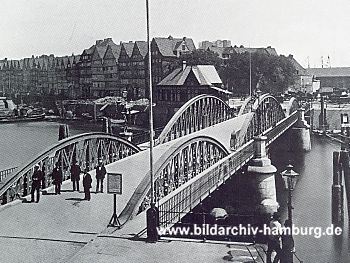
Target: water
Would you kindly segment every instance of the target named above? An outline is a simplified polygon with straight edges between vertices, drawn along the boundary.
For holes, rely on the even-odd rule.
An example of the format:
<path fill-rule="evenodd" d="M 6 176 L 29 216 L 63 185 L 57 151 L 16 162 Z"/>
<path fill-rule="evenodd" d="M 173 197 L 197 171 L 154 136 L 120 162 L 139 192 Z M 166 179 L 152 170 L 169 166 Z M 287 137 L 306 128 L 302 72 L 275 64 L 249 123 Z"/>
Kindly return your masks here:
<path fill-rule="evenodd" d="M 293 223 L 299 227 L 322 227 L 323 231 L 331 225 L 331 191 L 333 167 L 332 152 L 340 150 L 340 145 L 326 138 L 316 137 L 312 137 L 312 150 L 307 153 L 293 153 L 288 150 L 288 136 L 283 136 L 280 140 L 275 143 L 270 152 L 272 161 L 277 168 L 279 173 L 284 170 L 289 161 L 295 166 L 294 170 L 301 174 L 296 187 L 293 193 Z M 298 235 L 294 236 L 296 250 L 299 257 L 305 262 L 329 263 L 336 262 L 350 262 L 349 244 L 348 216 L 346 212 L 345 219 L 345 223 L 343 227 L 343 235 L 339 237 L 325 235 L 315 239 L 314 235 Z M 280 174 L 278 174 L 276 179 L 278 195 L 278 200 L 282 207 L 285 215 L 286 212 L 287 194 L 282 185 L 282 180 Z"/>
<path fill-rule="evenodd" d="M 58 142 L 58 137 L 59 123 L 55 122 L 29 122 L 27 123 L 22 123 L 0 124 L 0 170 L 2 170 L 20 165 L 29 161 L 42 151 L 54 144 Z M 100 125 L 90 124 L 70 124 L 70 135 L 74 135 L 91 131 L 101 131 Z"/>

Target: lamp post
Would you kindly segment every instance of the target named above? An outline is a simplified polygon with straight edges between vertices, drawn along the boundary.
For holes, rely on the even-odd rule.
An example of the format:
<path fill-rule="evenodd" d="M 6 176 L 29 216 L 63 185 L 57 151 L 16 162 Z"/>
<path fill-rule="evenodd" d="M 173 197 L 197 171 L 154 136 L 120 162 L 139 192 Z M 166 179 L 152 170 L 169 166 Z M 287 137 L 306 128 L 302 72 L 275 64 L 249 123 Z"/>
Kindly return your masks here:
<path fill-rule="evenodd" d="M 296 184 L 296 179 L 299 175 L 298 173 L 293 170 L 293 166 L 290 164 L 288 164 L 286 168 L 286 170 L 281 173 L 284 183 L 286 189 L 288 189 L 288 204 L 287 202 L 288 208 L 288 219 L 290 223 L 291 226 L 292 224 L 292 208 L 293 210 L 292 203 L 292 191 L 293 191 Z"/>
<path fill-rule="evenodd" d="M 154 191 L 153 156 L 154 139 L 153 120 L 153 103 L 152 80 L 151 45 L 150 39 L 149 4 L 149 0 L 146 0 L 146 11 L 147 33 L 148 59 L 148 74 L 149 96 L 149 122 L 150 144 L 150 153 L 149 157 L 150 165 L 150 190 L 151 194 L 150 201 L 150 207 L 147 211 L 146 217 L 147 219 L 147 238 L 148 242 L 154 243 L 158 241 L 159 237 L 157 232 L 157 228 L 159 225 L 159 211 L 155 204 Z"/>

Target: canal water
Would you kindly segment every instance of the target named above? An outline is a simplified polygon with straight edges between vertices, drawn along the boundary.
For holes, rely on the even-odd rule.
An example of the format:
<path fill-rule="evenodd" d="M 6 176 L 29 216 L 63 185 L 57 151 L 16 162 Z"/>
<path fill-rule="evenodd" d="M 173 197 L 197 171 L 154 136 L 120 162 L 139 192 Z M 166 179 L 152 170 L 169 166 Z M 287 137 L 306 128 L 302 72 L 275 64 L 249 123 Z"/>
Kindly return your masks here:
<path fill-rule="evenodd" d="M 305 153 L 291 151 L 290 145 L 294 142 L 289 134 L 285 134 L 275 141 L 268 151 L 273 165 L 277 167 L 276 179 L 277 197 L 280 207 L 282 225 L 287 217 L 287 196 L 288 192 L 283 186 L 283 181 L 280 173 L 285 170 L 287 165 L 291 163 L 300 175 L 296 188 L 293 193 L 293 224 L 299 228 L 316 227 L 324 231 L 331 226 L 331 206 L 332 166 L 332 152 L 340 150 L 340 145 L 326 138 L 312 137 L 312 151 Z M 251 186 L 250 178 L 243 168 L 231 178 L 200 205 L 195 208 L 193 213 L 187 215 L 182 221 L 183 225 L 189 224 L 214 223 L 221 225 L 253 224 L 259 222 L 260 218 L 256 216 L 253 206 L 255 190 Z M 350 262 L 349 234 L 348 225 L 349 218 L 346 211 L 342 235 L 337 237 L 324 235 L 317 237 L 320 232 L 313 232 L 309 235 L 295 235 L 294 238 L 297 256 L 305 263 L 341 263 Z M 224 220 L 214 221 L 209 212 L 216 207 L 224 208 L 229 213 L 229 217 Z M 248 237 L 228 237 L 233 241 L 252 241 L 252 236 Z M 205 238 L 223 239 L 227 241 L 227 238 L 209 236 Z M 296 258 L 293 262 L 298 262 Z"/>
<path fill-rule="evenodd" d="M 26 123 L 20 123 L 0 124 L 0 170 L 2 170 L 20 165 L 24 162 L 28 162 L 30 160 L 42 151 L 54 144 L 58 142 L 58 137 L 59 123 L 55 122 L 28 122 Z M 99 124 L 73 123 L 69 124 L 70 135 L 74 135 L 86 132 L 95 131 L 101 131 L 101 127 Z"/>
<path fill-rule="evenodd" d="M 270 151 L 272 161 L 278 170 L 276 178 L 278 199 L 286 218 L 287 191 L 283 189 L 282 179 L 279 173 L 283 171 L 290 161 L 294 166 L 294 170 L 300 174 L 296 188 L 293 192 L 293 223 L 299 227 L 321 227 L 323 233 L 331 224 L 331 192 L 333 167 L 332 152 L 341 150 L 339 143 L 333 142 L 326 138 L 313 136 L 312 139 L 312 151 L 305 153 L 298 153 L 289 151 L 288 144 L 294 143 L 288 136 L 284 136 L 274 143 Z M 330 263 L 334 262 L 341 263 L 350 262 L 349 233 L 349 218 L 347 212 L 345 214 L 345 222 L 343 227 L 343 234 L 340 236 L 323 235 L 317 239 L 314 235 L 298 235 L 294 236 L 296 251 L 298 256 L 305 262 Z"/>

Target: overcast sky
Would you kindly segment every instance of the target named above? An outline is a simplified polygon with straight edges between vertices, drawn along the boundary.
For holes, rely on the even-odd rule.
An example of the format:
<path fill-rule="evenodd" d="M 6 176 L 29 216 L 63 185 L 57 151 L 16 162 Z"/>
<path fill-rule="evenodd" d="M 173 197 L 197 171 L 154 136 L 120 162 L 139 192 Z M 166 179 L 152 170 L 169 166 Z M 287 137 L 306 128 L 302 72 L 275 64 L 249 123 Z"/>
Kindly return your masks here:
<path fill-rule="evenodd" d="M 187 36 L 193 38 L 197 47 L 199 41 L 205 40 L 228 39 L 234 44 L 255 47 L 274 46 L 279 54 L 292 54 L 303 66 L 307 66 L 308 56 L 311 66 L 321 67 L 321 55 L 326 63 L 329 55 L 332 66 L 350 66 L 349 38 L 350 30 L 350 0 L 206 0 L 150 0 L 151 24 L 151 32 L 152 36 L 166 37 L 170 35 L 177 37 Z M 95 43 L 96 39 L 112 37 L 115 42 L 146 39 L 145 8 L 145 0 L 1 0 L 0 45 L 0 58 L 15 59 L 43 54 L 68 55 L 73 53 L 78 54 Z"/>

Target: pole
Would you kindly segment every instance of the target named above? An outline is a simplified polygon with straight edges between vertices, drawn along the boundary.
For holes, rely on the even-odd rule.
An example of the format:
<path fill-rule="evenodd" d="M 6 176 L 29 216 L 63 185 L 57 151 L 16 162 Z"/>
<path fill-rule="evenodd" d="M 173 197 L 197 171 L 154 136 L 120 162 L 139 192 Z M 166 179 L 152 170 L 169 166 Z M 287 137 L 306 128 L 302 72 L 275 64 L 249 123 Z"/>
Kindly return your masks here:
<path fill-rule="evenodd" d="M 146 4 L 147 24 L 147 33 L 148 55 L 148 66 L 149 88 L 149 114 L 150 136 L 150 166 L 151 188 L 151 205 L 154 204 L 154 189 L 153 164 L 153 132 L 154 134 L 153 127 L 153 101 L 152 80 L 152 75 L 151 54 L 151 50 L 150 35 L 149 14 L 149 0 L 146 0 Z"/>
<path fill-rule="evenodd" d="M 114 205 L 113 214 L 109 222 L 108 226 L 117 227 L 117 228 L 121 228 L 121 224 L 118 217 L 117 212 L 117 195 L 115 194 L 113 194 L 114 198 L 113 207 Z"/>
<path fill-rule="evenodd" d="M 249 92 L 251 98 L 252 94 L 252 77 L 251 62 L 251 53 L 249 50 L 249 75 L 250 91 L 249 89 L 250 93 Z"/>
<path fill-rule="evenodd" d="M 289 219 L 291 226 L 292 224 L 292 208 L 293 210 L 292 203 L 292 190 L 290 184 L 288 187 L 288 221 Z"/>
<path fill-rule="evenodd" d="M 149 13 L 149 0 L 146 0 L 146 8 L 147 30 L 147 34 L 148 56 L 148 67 L 149 101 L 149 113 L 150 147 L 150 164 L 149 162 L 150 168 L 150 179 L 151 187 L 150 185 L 151 197 L 151 207 L 147 211 L 146 217 L 147 219 L 147 236 L 148 242 L 154 243 L 158 241 L 159 237 L 158 235 L 157 228 L 159 225 L 159 211 L 157 207 L 155 207 L 154 188 L 153 160 L 153 149 L 154 143 L 153 139 L 154 134 L 153 125 L 153 103 L 152 80 L 151 49 L 150 36 Z"/>
<path fill-rule="evenodd" d="M 349 157 L 349 153 L 345 147 L 345 145 L 344 144 L 340 153 L 340 158 L 342 165 L 344 179 L 346 196 L 347 201 L 347 205 L 348 213 L 350 210 L 350 176 Z M 339 181 L 341 185 L 342 183 L 342 179 L 340 176 Z"/>
<path fill-rule="evenodd" d="M 340 156 L 339 152 L 334 151 L 333 154 L 333 174 L 332 195 L 332 224 L 336 225 L 340 225 L 342 224 L 344 219 L 343 200 L 343 187 L 341 181 L 341 173 L 342 173 L 340 165 Z"/>

